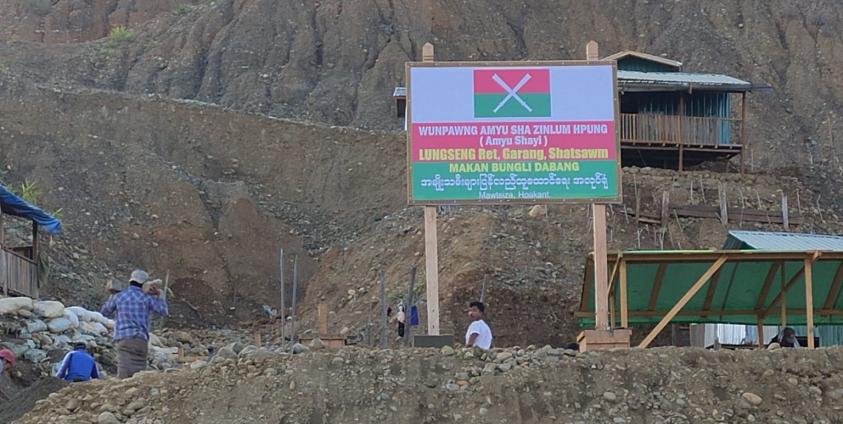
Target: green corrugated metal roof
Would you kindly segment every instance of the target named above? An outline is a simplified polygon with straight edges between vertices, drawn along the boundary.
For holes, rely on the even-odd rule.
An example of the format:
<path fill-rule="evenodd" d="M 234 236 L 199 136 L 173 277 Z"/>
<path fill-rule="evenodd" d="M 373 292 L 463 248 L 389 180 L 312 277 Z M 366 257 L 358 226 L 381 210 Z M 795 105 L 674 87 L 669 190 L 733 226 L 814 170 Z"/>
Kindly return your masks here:
<path fill-rule="evenodd" d="M 801 271 L 804 261 L 812 252 L 748 251 L 682 251 L 624 252 L 623 256 L 627 264 L 629 323 L 634 324 L 657 323 L 721 255 L 730 257 L 720 269 L 671 322 L 694 323 L 713 323 L 756 324 L 760 311 L 769 310 L 762 322 L 769 325 L 780 325 L 780 307 L 773 302 L 783 286 L 792 281 L 785 300 L 788 310 L 787 322 L 794 325 L 805 324 L 805 282 Z M 816 324 L 843 324 L 843 301 L 840 296 L 839 283 L 833 289 L 835 279 L 843 279 L 843 253 L 822 254 L 813 265 L 813 290 L 814 320 Z M 582 325 L 593 325 L 594 306 L 592 260 L 589 255 L 578 317 Z M 620 297 L 619 282 L 615 280 L 613 300 L 618 320 L 620 316 Z M 611 274 L 618 255 L 611 255 L 608 272 Z M 663 266 L 660 289 L 654 290 L 658 284 L 656 277 Z M 764 294 L 769 273 L 772 277 Z M 829 309 L 822 310 L 828 301 Z"/>
<path fill-rule="evenodd" d="M 628 85 L 648 85 L 678 87 L 683 89 L 694 88 L 700 89 L 711 88 L 727 88 L 741 91 L 753 89 L 750 82 L 738 79 L 730 76 L 718 74 L 674 72 L 649 72 L 618 70 L 617 74 L 618 82 L 621 87 Z"/>
<path fill-rule="evenodd" d="M 767 250 L 798 250 L 843 251 L 843 237 L 830 235 L 777 232 L 746 231 L 730 231 L 723 249 L 744 249 Z"/>

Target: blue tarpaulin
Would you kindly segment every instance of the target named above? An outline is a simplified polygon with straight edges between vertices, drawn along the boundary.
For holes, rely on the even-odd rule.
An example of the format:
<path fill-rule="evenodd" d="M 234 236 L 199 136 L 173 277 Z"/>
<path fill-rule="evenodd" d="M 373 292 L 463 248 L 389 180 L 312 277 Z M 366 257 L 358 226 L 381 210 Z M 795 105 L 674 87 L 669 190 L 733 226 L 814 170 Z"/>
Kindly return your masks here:
<path fill-rule="evenodd" d="M 62 231 L 61 222 L 41 209 L 28 203 L 7 189 L 2 185 L 0 185 L 0 206 L 2 213 L 31 220 L 35 222 L 51 234 L 56 234 Z"/>

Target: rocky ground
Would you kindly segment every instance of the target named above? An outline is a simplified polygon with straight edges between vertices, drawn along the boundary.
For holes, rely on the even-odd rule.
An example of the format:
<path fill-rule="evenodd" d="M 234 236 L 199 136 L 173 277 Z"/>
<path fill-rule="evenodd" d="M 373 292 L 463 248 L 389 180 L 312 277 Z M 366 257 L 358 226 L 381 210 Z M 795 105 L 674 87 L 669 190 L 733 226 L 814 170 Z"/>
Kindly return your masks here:
<path fill-rule="evenodd" d="M 311 351 L 296 355 L 246 346 L 238 352 L 222 352 L 208 364 L 161 373 L 147 372 L 125 381 L 110 380 L 74 385 L 39 401 L 31 412 L 16 422 L 20 424 L 72 423 L 127 424 L 183 422 L 222 423 L 456 423 L 460 422 L 495 423 L 837 423 L 843 418 L 843 349 L 752 351 L 710 351 L 686 348 L 663 348 L 582 354 L 549 346 L 505 349 L 483 352 L 466 349 L 367 350 Z"/>

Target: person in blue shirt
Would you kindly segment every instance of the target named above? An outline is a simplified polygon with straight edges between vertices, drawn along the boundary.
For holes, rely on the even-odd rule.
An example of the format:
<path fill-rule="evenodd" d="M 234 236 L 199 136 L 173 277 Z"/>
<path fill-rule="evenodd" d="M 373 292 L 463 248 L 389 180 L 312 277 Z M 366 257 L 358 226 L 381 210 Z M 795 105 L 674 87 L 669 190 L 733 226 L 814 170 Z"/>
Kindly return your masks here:
<path fill-rule="evenodd" d="M 113 339 L 116 345 L 117 357 L 118 379 L 131 378 L 135 373 L 145 370 L 147 366 L 150 315 L 154 313 L 164 317 L 168 316 L 168 305 L 163 295 L 153 286 L 145 293 L 142 286 L 150 279 L 148 273 L 142 270 L 134 270 L 131 275 L 129 287 L 111 296 L 101 309 L 101 313 L 106 317 L 111 318 L 116 317 L 115 329 Z"/>
<path fill-rule="evenodd" d="M 62 365 L 58 373 L 57 377 L 69 382 L 82 382 L 100 378 L 94 358 L 87 352 L 85 343 L 80 342 L 75 344 L 74 350 L 68 353 L 63 360 Z"/>

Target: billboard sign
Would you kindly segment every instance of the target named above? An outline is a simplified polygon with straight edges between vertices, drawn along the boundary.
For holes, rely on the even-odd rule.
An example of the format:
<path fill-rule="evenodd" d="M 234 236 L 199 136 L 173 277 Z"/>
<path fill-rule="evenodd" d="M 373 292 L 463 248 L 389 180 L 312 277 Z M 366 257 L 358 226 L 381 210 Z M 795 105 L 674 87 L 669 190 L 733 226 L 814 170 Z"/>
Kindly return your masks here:
<path fill-rule="evenodd" d="M 616 122 L 617 112 L 616 69 L 614 62 L 567 62 L 464 63 L 444 62 L 415 62 L 407 64 L 408 174 L 409 203 L 419 205 L 494 203 L 519 203 L 524 204 L 578 202 L 614 203 L 621 199 L 620 153 Z"/>

